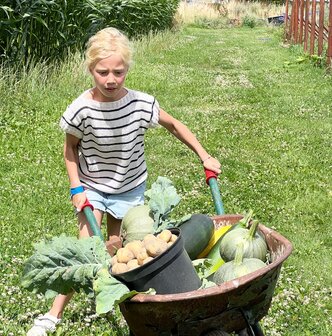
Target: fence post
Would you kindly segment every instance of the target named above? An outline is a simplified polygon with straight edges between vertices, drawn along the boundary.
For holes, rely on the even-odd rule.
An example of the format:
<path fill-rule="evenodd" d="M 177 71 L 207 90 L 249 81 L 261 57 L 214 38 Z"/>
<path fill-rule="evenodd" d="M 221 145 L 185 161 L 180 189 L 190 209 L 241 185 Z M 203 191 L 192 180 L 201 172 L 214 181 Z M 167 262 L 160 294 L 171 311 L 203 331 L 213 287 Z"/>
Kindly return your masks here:
<path fill-rule="evenodd" d="M 332 7 L 331 0 L 330 0 L 329 5 L 329 23 L 328 38 L 328 42 L 327 59 L 327 64 L 330 68 L 331 67 L 332 59 Z"/>
<path fill-rule="evenodd" d="M 289 18 L 289 14 L 288 16 L 289 10 L 289 0 L 286 0 L 285 7 L 285 27 L 284 34 L 284 38 L 287 42 L 289 39 L 289 23 L 290 25 Z"/>
<path fill-rule="evenodd" d="M 304 0 L 300 0 L 299 13 L 300 26 L 299 37 L 299 43 L 302 44 L 303 42 L 303 30 L 304 22 L 303 18 L 304 16 Z"/>
<path fill-rule="evenodd" d="M 308 49 L 308 45 L 309 29 L 309 18 L 310 4 L 310 0 L 305 0 L 305 23 L 304 40 L 304 52 L 306 53 Z"/>
<path fill-rule="evenodd" d="M 319 5 L 319 25 L 318 44 L 318 53 L 317 51 L 318 56 L 321 56 L 323 51 L 323 42 L 324 24 L 324 20 L 325 6 L 325 2 L 324 0 L 320 0 Z"/>
<path fill-rule="evenodd" d="M 316 0 L 312 0 L 312 4 L 311 19 L 310 36 L 310 55 L 313 55 L 314 53 L 315 42 L 316 24 Z"/>
<path fill-rule="evenodd" d="M 292 16 L 294 16 L 294 21 L 293 19 L 294 25 L 294 42 L 297 43 L 298 43 L 299 27 L 298 22 L 299 24 L 299 1 L 301 0 L 295 0 L 294 3 L 295 1 L 294 11 L 294 15 L 292 12 Z"/>
<path fill-rule="evenodd" d="M 289 38 L 292 43 L 294 39 L 293 40 L 294 21 L 294 17 L 293 13 L 294 13 L 295 0 L 292 0 L 291 7 L 290 25 L 289 30 Z"/>

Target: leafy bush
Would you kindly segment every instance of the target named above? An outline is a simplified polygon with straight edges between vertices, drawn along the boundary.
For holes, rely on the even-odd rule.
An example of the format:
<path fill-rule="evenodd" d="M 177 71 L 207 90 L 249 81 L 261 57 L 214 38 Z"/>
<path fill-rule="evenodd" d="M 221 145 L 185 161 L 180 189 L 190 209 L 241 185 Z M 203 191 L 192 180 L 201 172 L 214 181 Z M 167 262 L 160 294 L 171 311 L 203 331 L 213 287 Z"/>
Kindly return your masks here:
<path fill-rule="evenodd" d="M 60 0 L 18 1 L 4 0 L 0 8 L 0 63 L 9 62 L 18 66 L 27 65 L 34 61 L 64 59 L 70 51 L 83 49 L 87 39 L 97 31 L 107 26 L 113 26 L 122 30 L 130 36 L 146 34 L 151 31 L 160 31 L 171 27 L 173 18 L 180 0 L 133 0 L 129 1 L 121 0 Z"/>
<path fill-rule="evenodd" d="M 255 18 L 249 16 L 245 16 L 243 20 L 242 25 L 247 27 L 254 28 L 256 26 L 256 22 Z"/>

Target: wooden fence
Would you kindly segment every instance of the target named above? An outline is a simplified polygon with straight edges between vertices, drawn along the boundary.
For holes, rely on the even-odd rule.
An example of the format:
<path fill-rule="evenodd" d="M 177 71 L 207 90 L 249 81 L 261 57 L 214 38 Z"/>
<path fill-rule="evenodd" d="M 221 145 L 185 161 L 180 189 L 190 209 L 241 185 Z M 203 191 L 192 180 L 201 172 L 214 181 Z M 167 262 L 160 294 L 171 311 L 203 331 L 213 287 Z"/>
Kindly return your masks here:
<path fill-rule="evenodd" d="M 286 39 L 290 42 L 296 44 L 302 44 L 305 52 L 311 55 L 318 55 L 324 59 L 326 55 L 326 65 L 331 68 L 332 64 L 332 0 L 286 0 L 285 15 L 285 29 Z"/>

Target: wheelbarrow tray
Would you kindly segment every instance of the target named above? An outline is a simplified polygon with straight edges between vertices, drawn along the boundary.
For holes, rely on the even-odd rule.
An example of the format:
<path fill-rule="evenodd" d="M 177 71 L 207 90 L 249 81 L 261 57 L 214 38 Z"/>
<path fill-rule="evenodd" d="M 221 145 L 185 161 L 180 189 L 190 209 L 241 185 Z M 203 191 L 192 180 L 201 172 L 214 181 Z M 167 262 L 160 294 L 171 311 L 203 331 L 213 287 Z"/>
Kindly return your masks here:
<path fill-rule="evenodd" d="M 275 231 L 260 224 L 259 229 L 264 234 L 270 253 L 271 263 L 265 267 L 242 277 L 229 281 L 217 286 L 178 294 L 155 295 L 139 294 L 130 299 L 120 303 L 120 309 L 132 333 L 136 336 L 188 335 L 195 336 L 203 335 L 210 330 L 219 329 L 228 332 L 238 332 L 258 322 L 267 314 L 271 303 L 274 291 L 283 261 L 289 256 L 292 250 L 292 245 L 288 240 Z M 244 216 L 238 215 L 219 215 L 212 217 L 216 228 L 238 222 Z M 173 280 L 176 281 L 176 273 Z"/>

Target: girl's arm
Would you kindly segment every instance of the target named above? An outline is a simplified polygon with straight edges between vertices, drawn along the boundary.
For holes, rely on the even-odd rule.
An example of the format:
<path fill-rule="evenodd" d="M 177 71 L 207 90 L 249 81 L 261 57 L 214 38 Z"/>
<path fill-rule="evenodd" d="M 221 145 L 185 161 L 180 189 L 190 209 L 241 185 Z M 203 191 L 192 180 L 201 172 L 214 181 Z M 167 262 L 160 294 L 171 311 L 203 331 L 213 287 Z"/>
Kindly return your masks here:
<path fill-rule="evenodd" d="M 221 173 L 220 167 L 221 166 L 218 160 L 210 156 L 205 150 L 192 132 L 182 123 L 164 111 L 164 110 L 160 109 L 159 124 L 166 128 L 166 129 L 198 155 L 203 164 L 204 168 L 211 170 L 218 174 Z"/>
<path fill-rule="evenodd" d="M 70 134 L 66 133 L 66 136 L 64 146 L 64 158 L 68 176 L 70 184 L 70 188 L 74 188 L 82 185 L 81 184 L 78 173 L 79 160 L 78 155 L 78 146 L 80 139 Z M 81 207 L 84 203 L 86 199 L 85 193 L 80 193 L 72 196 L 72 202 L 75 207 L 80 211 Z"/>

